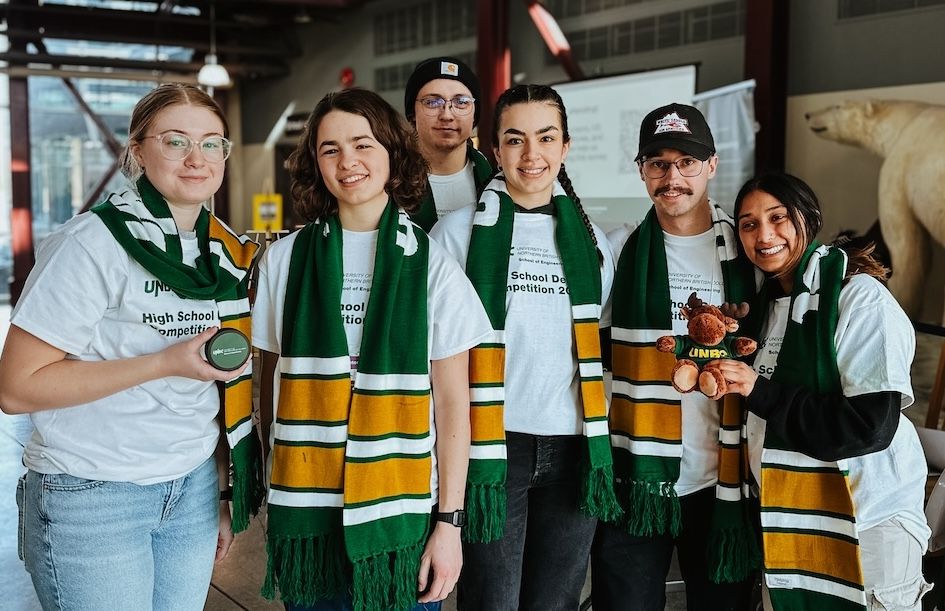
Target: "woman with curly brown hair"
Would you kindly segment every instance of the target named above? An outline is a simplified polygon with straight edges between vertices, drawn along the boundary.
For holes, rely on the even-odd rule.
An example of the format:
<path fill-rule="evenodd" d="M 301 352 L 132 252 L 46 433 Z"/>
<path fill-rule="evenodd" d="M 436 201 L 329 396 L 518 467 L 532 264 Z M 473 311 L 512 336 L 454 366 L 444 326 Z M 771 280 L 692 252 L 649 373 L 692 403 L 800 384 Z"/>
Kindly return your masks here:
<path fill-rule="evenodd" d="M 469 447 L 468 350 L 490 334 L 489 322 L 472 287 L 457 264 L 409 220 L 426 188 L 426 168 L 411 130 L 393 108 L 375 93 L 354 89 L 326 95 L 317 105 L 289 162 L 296 205 L 309 224 L 270 247 L 260 268 L 253 343 L 264 351 L 262 395 L 265 429 L 272 423 L 266 596 L 273 596 L 277 587 L 288 608 L 327 611 L 389 609 L 436 609 L 456 584 L 462 562 L 460 533 Z"/>

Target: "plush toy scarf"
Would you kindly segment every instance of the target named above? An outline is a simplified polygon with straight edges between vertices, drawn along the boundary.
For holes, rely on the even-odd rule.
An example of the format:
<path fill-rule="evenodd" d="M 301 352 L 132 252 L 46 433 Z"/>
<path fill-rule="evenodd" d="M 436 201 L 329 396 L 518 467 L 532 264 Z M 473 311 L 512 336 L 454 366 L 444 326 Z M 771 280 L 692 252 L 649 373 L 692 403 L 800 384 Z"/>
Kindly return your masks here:
<path fill-rule="evenodd" d="M 503 409 L 505 364 L 504 335 L 509 259 L 513 229 L 514 205 L 506 189 L 504 177 L 500 175 L 487 186 L 476 208 L 465 270 L 482 301 L 493 327 L 493 338 L 470 351 L 471 423 L 472 440 L 467 491 L 467 525 L 463 535 L 470 541 L 487 542 L 501 538 L 504 529 L 506 501 L 505 495 L 506 459 Z M 599 334 L 599 322 L 602 294 L 598 253 L 576 206 L 556 181 L 552 198 L 556 219 L 555 237 L 568 285 L 572 311 L 574 340 L 579 367 L 581 406 L 588 452 L 582 488 L 582 511 L 591 516 L 611 520 L 618 518 L 619 509 L 613 488 L 612 460 L 609 446 Z"/>
<path fill-rule="evenodd" d="M 632 233 L 619 258 L 614 283 L 612 344 L 613 388 L 610 423 L 618 491 L 625 512 L 628 532 L 642 537 L 663 534 L 678 535 L 681 524 L 679 500 L 673 487 L 679 477 L 682 449 L 681 395 L 672 387 L 671 376 L 676 356 L 656 351 L 656 338 L 672 334 L 672 310 L 663 232 L 652 208 L 639 227 Z M 719 471 L 708 553 L 710 576 L 716 582 L 742 581 L 757 565 L 759 553 L 747 513 L 748 471 L 743 402 L 738 395 L 727 395 L 722 401 L 719 435 Z M 712 205 L 712 225 L 716 238 L 716 252 L 721 265 L 726 302 L 741 303 L 753 294 L 754 272 L 750 262 L 737 256 L 737 239 L 731 219 L 717 206 Z"/>
<path fill-rule="evenodd" d="M 492 167 L 482 153 L 473 147 L 471 143 L 467 143 L 467 159 L 472 160 L 474 181 L 477 193 L 481 191 L 489 180 L 493 173 Z M 412 215 L 412 220 L 428 233 L 438 219 L 432 190 L 428 181 L 426 192 L 422 200 L 420 209 Z"/>
<path fill-rule="evenodd" d="M 781 611 L 812 611 L 822 609 L 846 611 L 864 611 L 866 604 L 853 502 L 844 462 L 822 462 L 796 451 L 770 431 L 766 435 L 762 457 L 761 484 L 761 518 L 766 579 L 774 609 Z M 790 314 L 772 381 L 803 387 L 818 393 L 840 392 L 841 388 L 835 344 L 839 296 L 847 265 L 846 253 L 837 248 L 824 246 L 814 242 L 806 250 L 797 270 L 790 299 Z M 767 307 L 766 290 L 758 296 L 760 307 Z"/>
<path fill-rule="evenodd" d="M 431 480 L 430 390 L 427 316 L 428 238 L 391 202 L 380 219 L 372 289 L 366 311 L 357 371 L 352 384 L 351 364 L 341 311 L 343 267 L 342 228 L 337 215 L 309 224 L 299 232 L 292 249 L 285 299 L 280 360 L 281 374 L 269 501 L 268 564 L 264 595 L 272 598 L 277 584 L 283 600 L 306 606 L 335 596 L 350 584 L 355 610 L 408 609 L 416 604 L 420 558 L 427 536 L 432 505 Z"/>
<path fill-rule="evenodd" d="M 222 328 L 234 328 L 251 338 L 249 306 L 247 295 L 248 273 L 258 246 L 244 236 L 238 236 L 203 207 L 195 224 L 200 253 L 193 267 L 183 262 L 181 240 L 167 203 L 146 177 L 142 176 L 137 182 L 137 193 L 130 191 L 111 195 L 103 202 L 92 208 L 129 256 L 183 299 L 216 300 Z M 252 369 L 250 365 L 239 377 L 226 383 L 223 395 L 223 408 L 233 471 L 233 503 L 232 530 L 238 532 L 247 529 L 249 516 L 257 512 L 264 494 L 258 435 L 252 421 Z"/>

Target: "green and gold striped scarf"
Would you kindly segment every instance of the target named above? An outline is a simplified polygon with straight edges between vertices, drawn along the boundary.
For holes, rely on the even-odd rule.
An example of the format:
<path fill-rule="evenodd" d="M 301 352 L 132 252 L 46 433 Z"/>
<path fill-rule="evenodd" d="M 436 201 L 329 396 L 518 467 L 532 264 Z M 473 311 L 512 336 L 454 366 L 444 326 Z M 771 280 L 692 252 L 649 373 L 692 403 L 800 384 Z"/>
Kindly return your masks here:
<path fill-rule="evenodd" d="M 467 491 L 468 520 L 464 535 L 468 541 L 489 542 L 502 537 L 505 521 L 506 499 L 505 495 L 506 457 L 504 421 L 505 329 L 509 258 L 513 231 L 514 205 L 506 189 L 504 177 L 500 175 L 489 184 L 480 199 L 475 214 L 465 270 L 482 301 L 493 328 L 492 339 L 472 349 L 470 355 L 471 432 L 472 440 Z M 581 406 L 588 451 L 582 487 L 582 511 L 590 516 L 614 521 L 620 514 L 613 487 L 613 473 L 607 426 L 607 407 L 603 384 L 599 330 L 602 295 L 599 255 L 576 206 L 556 180 L 552 197 L 556 221 L 555 237 L 568 287 L 572 311 L 575 347 L 579 366 Z"/>
<path fill-rule="evenodd" d="M 388 203 L 379 225 L 372 286 L 366 311 L 357 370 L 353 382 L 341 307 L 343 271 L 343 232 L 337 214 L 303 227 L 293 245 L 285 298 L 281 344 L 279 393 L 269 503 L 267 580 L 262 593 L 272 598 L 278 585 L 283 601 L 306 605 L 334 597 L 350 584 L 355 610 L 407 609 L 416 604 L 420 558 L 428 533 L 432 500 L 431 486 L 432 454 L 427 312 L 428 238 L 393 203 Z"/>
<path fill-rule="evenodd" d="M 625 513 L 627 531 L 636 536 L 678 535 L 681 527 L 680 504 L 674 488 L 679 477 L 682 451 L 681 395 L 672 387 L 671 376 L 676 356 L 656 350 L 657 337 L 673 334 L 671 301 L 663 232 L 652 207 L 640 226 L 632 233 L 618 259 L 613 296 L 612 359 L 614 376 L 610 420 L 611 437 L 619 497 Z M 727 395 L 721 402 L 719 441 L 719 468 L 708 553 L 711 579 L 719 583 L 745 580 L 757 564 L 758 551 L 748 515 L 748 470 L 743 401 L 738 395 Z M 721 264 L 726 302 L 739 303 L 753 295 L 754 273 L 751 264 L 737 253 L 737 239 L 732 221 L 718 206 L 711 206 L 717 256 Z"/>
<path fill-rule="evenodd" d="M 200 253 L 193 267 L 184 263 L 179 232 L 166 201 L 145 176 L 136 181 L 137 193 L 130 191 L 110 195 L 106 200 L 92 208 L 129 256 L 182 298 L 200 300 L 216 300 L 222 328 L 236 328 L 249 338 L 251 334 L 247 292 L 248 274 L 258 246 L 245 236 L 239 236 L 202 207 L 195 226 Z M 239 377 L 224 384 L 223 403 L 227 439 L 230 447 L 233 472 L 233 505 L 232 526 L 234 533 L 246 530 L 250 514 L 258 512 L 264 493 L 258 435 L 252 421 L 252 369 L 251 364 Z"/>
<path fill-rule="evenodd" d="M 821 462 L 797 451 L 769 430 L 765 437 L 761 469 L 761 518 L 766 579 L 773 607 L 778 611 L 811 611 L 823 609 L 842 611 L 864 611 L 866 603 L 853 501 L 844 461 Z M 797 270 L 790 299 L 789 318 L 772 380 L 822 393 L 839 392 L 841 387 L 836 354 L 835 335 L 839 313 L 838 303 L 847 265 L 847 256 L 842 250 L 813 242 L 806 250 Z M 759 295 L 759 307 L 767 307 L 766 290 Z"/>

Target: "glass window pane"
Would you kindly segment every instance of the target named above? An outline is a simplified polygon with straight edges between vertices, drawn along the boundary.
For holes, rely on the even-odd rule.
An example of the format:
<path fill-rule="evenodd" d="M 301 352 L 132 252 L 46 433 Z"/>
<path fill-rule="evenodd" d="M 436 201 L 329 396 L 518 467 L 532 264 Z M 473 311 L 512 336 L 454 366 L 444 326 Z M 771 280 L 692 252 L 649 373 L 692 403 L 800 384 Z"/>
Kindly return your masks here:
<path fill-rule="evenodd" d="M 656 29 L 655 18 L 646 18 L 634 21 L 634 36 L 633 47 L 634 53 L 647 52 L 655 49 L 656 33 Z"/>
<path fill-rule="evenodd" d="M 658 48 L 668 48 L 678 46 L 682 44 L 682 13 L 677 12 L 660 15 L 658 19 L 658 33 L 657 44 Z"/>

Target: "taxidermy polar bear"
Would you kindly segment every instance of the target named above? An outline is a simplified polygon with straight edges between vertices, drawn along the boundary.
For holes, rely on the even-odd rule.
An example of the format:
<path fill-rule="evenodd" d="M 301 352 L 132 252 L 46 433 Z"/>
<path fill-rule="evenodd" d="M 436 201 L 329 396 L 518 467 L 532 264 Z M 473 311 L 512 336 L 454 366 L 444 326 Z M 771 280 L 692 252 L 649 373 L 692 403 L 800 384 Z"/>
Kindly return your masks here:
<path fill-rule="evenodd" d="M 911 317 L 918 315 L 922 302 L 922 292 L 929 266 L 930 252 L 929 235 L 945 246 L 945 106 L 894 100 L 872 100 L 868 101 L 852 101 L 805 115 L 810 129 L 823 138 L 864 148 L 884 158 L 878 182 L 878 215 L 882 234 L 890 253 L 892 272 L 888 288 Z"/>

